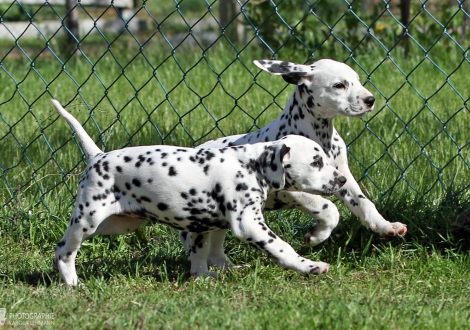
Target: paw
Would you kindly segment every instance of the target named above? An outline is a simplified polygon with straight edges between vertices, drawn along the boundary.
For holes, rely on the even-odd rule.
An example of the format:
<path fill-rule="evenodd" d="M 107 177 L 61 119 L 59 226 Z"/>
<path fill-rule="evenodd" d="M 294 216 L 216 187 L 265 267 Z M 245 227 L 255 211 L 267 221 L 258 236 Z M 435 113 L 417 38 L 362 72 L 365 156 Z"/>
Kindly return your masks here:
<path fill-rule="evenodd" d="M 62 279 L 65 285 L 69 287 L 83 288 L 86 286 L 77 278 L 79 277 L 73 277 L 67 278 L 62 275 Z"/>
<path fill-rule="evenodd" d="M 77 279 L 70 284 L 66 283 L 67 286 L 71 288 L 82 289 L 86 289 L 86 285 L 82 281 L 77 278 Z"/>
<path fill-rule="evenodd" d="M 328 263 L 320 262 L 316 262 L 309 266 L 310 268 L 308 273 L 311 274 L 320 275 L 328 272 L 329 270 L 330 265 Z"/>
<path fill-rule="evenodd" d="M 196 280 L 204 280 L 208 278 L 218 279 L 217 278 L 219 273 L 210 271 L 206 271 L 204 272 L 191 272 L 191 274 L 194 278 Z"/>
<path fill-rule="evenodd" d="M 383 236 L 386 240 L 390 240 L 398 236 L 400 237 L 404 236 L 407 232 L 407 225 L 403 224 L 399 222 L 396 222 L 391 224 L 391 228 L 386 233 L 382 233 L 382 238 Z"/>
<path fill-rule="evenodd" d="M 307 246 L 314 246 L 319 244 L 323 242 L 330 236 L 331 232 L 332 231 L 322 231 L 318 230 L 317 226 L 313 226 L 309 231 L 304 237 L 304 241 Z"/>
<path fill-rule="evenodd" d="M 224 255 L 225 256 L 215 257 L 209 257 L 208 260 L 208 264 L 215 267 L 223 269 L 232 269 L 233 267 L 233 263 Z"/>

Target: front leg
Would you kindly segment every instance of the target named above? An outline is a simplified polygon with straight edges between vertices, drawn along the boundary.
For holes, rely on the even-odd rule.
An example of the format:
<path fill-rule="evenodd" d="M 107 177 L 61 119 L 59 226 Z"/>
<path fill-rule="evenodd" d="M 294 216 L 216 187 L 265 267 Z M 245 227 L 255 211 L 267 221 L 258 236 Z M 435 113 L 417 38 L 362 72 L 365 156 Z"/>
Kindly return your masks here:
<path fill-rule="evenodd" d="M 347 178 L 346 184 L 334 195 L 340 199 L 345 206 L 358 217 L 363 225 L 367 228 L 375 232 L 386 238 L 392 238 L 398 236 L 404 236 L 407 231 L 407 226 L 399 222 L 392 223 L 384 219 L 370 200 L 365 197 L 356 181 L 349 170 L 348 166 L 341 166 L 337 169 Z"/>
<path fill-rule="evenodd" d="M 339 221 L 339 213 L 334 203 L 320 196 L 296 191 L 280 191 L 270 195 L 266 203 L 265 210 L 273 210 L 297 208 L 312 217 L 314 217 L 317 222 L 315 226 L 311 228 L 304 238 L 305 242 L 308 246 L 314 246 L 324 241 L 330 236 L 332 231 L 337 225 Z"/>
<path fill-rule="evenodd" d="M 261 211 L 261 207 L 259 206 L 242 211 L 230 220 L 232 229 L 234 236 L 243 241 L 248 243 L 266 254 L 281 267 L 294 270 L 306 274 L 319 274 L 326 273 L 329 269 L 329 264 L 322 262 L 315 262 L 302 257 L 286 242 L 272 232 L 265 222 Z"/>

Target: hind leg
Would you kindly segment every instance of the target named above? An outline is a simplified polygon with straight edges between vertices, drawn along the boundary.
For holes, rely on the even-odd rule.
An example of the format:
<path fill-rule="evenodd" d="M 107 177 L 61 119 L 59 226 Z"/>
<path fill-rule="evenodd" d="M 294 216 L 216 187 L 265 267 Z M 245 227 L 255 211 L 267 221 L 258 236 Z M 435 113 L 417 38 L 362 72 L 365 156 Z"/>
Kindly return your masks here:
<path fill-rule="evenodd" d="M 83 232 L 83 227 L 79 226 L 79 224 L 73 224 L 68 227 L 64 235 L 55 248 L 55 255 L 53 263 L 54 268 L 58 271 L 66 284 L 74 286 L 78 284 L 78 278 L 75 267 L 75 261 L 78 250 L 82 242 L 90 236 Z"/>
<path fill-rule="evenodd" d="M 207 262 L 209 265 L 218 267 L 224 269 L 231 269 L 233 265 L 224 252 L 224 245 L 225 237 L 227 230 L 222 230 L 211 233 L 211 234 L 207 244 L 211 245 L 208 247 L 207 258 Z M 182 242 L 186 251 L 190 254 L 191 252 L 192 240 L 198 234 L 185 231 L 180 231 L 179 234 Z"/>
<path fill-rule="evenodd" d="M 190 252 L 190 258 L 191 267 L 190 271 L 191 275 L 197 278 L 202 275 L 207 274 L 213 277 L 217 277 L 217 273 L 208 271 L 207 259 L 209 255 L 210 245 L 212 233 L 191 233 Z"/>
<path fill-rule="evenodd" d="M 79 249 L 83 241 L 91 237 L 96 234 L 124 234 L 124 228 L 134 230 L 136 227 L 135 219 L 140 224 L 140 220 L 134 218 L 124 217 L 118 217 L 112 214 L 112 210 L 106 208 L 91 210 L 78 202 L 72 215 L 70 223 L 64 235 L 55 248 L 55 255 L 53 263 L 53 267 L 58 270 L 66 284 L 74 286 L 78 284 L 78 278 L 75 267 L 75 260 Z M 112 226 L 110 222 L 116 222 L 116 226 Z M 132 225 L 124 226 L 124 223 L 131 223 Z M 114 228 L 115 231 L 111 231 L 107 228 Z M 116 232 L 116 228 L 121 229 Z"/>
<path fill-rule="evenodd" d="M 229 260 L 224 251 L 224 246 L 225 236 L 228 230 L 221 230 L 212 233 L 210 241 L 210 249 L 208 257 L 208 261 L 209 265 L 213 265 L 222 269 L 231 269 L 233 266 L 232 262 Z"/>

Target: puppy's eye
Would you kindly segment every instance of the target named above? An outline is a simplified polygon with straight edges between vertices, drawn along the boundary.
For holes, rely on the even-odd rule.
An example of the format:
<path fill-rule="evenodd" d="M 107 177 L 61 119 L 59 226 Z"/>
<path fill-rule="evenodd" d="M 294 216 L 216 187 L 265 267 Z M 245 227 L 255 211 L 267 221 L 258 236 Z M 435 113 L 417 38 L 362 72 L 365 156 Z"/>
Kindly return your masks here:
<path fill-rule="evenodd" d="M 315 167 L 323 167 L 323 159 L 320 157 L 314 157 L 314 161 L 310 164 L 310 166 Z"/>
<path fill-rule="evenodd" d="M 337 83 L 333 85 L 333 88 L 338 89 L 344 89 L 347 87 L 342 83 Z"/>

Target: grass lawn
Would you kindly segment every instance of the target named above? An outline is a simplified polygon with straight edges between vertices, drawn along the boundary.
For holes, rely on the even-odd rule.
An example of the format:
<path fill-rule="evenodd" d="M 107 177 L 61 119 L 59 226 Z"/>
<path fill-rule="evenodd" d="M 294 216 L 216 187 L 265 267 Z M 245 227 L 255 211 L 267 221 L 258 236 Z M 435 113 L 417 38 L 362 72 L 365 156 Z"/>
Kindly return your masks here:
<path fill-rule="evenodd" d="M 366 86 L 377 98 L 376 111 L 363 119 L 337 118 L 336 127 L 349 146 L 351 169 L 364 190 L 387 219 L 408 224 L 409 232 L 405 238 L 387 242 L 366 231 L 349 211 L 339 205 L 342 221 L 329 240 L 315 248 L 304 248 L 302 236 L 313 221 L 299 212 L 269 213 L 270 227 L 304 256 L 332 264 L 330 272 L 322 277 L 307 277 L 281 269 L 254 250 L 229 236 L 225 249 L 239 269 L 221 273 L 218 279 L 193 280 L 189 277 L 188 262 L 175 230 L 160 226 L 144 226 L 134 234 L 117 237 L 96 237 L 83 244 L 77 260 L 77 273 L 84 283 L 82 288 L 65 288 L 52 269 L 53 248 L 62 235 L 69 220 L 78 181 L 85 167 L 79 144 L 63 119 L 59 119 L 50 102 L 51 96 L 60 100 L 104 150 L 110 150 L 130 145 L 167 144 L 194 146 L 212 138 L 255 130 L 278 116 L 293 88 L 281 79 L 259 71 L 251 62 L 262 57 L 257 49 L 246 49 L 238 55 L 228 46 L 209 48 L 204 54 L 177 49 L 173 55 L 152 47 L 146 48 L 135 57 L 129 55 L 125 45 L 96 46 L 83 44 L 93 50 L 88 56 L 62 63 L 48 52 L 43 52 L 36 58 L 34 68 L 28 60 L 7 55 L 2 62 L 0 97 L 0 206 L 0 308 L 7 308 L 7 325 L 19 328 L 83 329 L 184 329 L 188 328 L 207 329 L 465 329 L 470 322 L 469 235 L 465 230 L 456 231 L 453 225 L 458 215 L 470 208 L 469 134 L 467 102 L 470 88 L 461 53 L 430 51 L 427 61 L 418 55 L 406 58 L 398 53 L 383 54 L 378 50 L 355 58 L 363 70 L 351 60 L 346 62 L 357 70 Z M 32 313 L 48 313 L 50 319 L 30 320 Z M 429 59 L 440 65 L 438 70 Z"/>
<path fill-rule="evenodd" d="M 341 247 L 331 246 L 304 251 L 307 257 L 329 261 L 332 266 L 328 275 L 307 277 L 291 271 L 282 270 L 246 246 L 230 243 L 229 253 L 239 265 L 245 266 L 230 272 L 222 272 L 217 280 L 209 279 L 194 281 L 189 277 L 187 264 L 175 235 L 161 233 L 156 243 L 126 245 L 122 243 L 118 246 L 115 239 L 85 245 L 81 250 L 77 270 L 87 286 L 82 288 L 68 288 L 63 286 L 50 268 L 52 253 L 46 254 L 44 249 L 25 242 L 21 245 L 3 241 L 2 248 L 8 251 L 6 259 L 1 260 L 0 272 L 5 275 L 0 284 L 0 300 L 10 313 L 53 313 L 53 319 L 43 327 L 58 329 L 118 329 L 122 328 L 207 329 L 310 329 L 314 328 L 339 329 L 466 329 L 470 320 L 468 274 L 470 263 L 468 253 L 441 253 L 410 244 L 379 243 L 372 245 L 368 253 L 341 252 Z M 7 318 L 10 324 L 21 324 L 20 316 Z M 32 320 L 29 324 L 17 328 L 30 328 Z"/>

